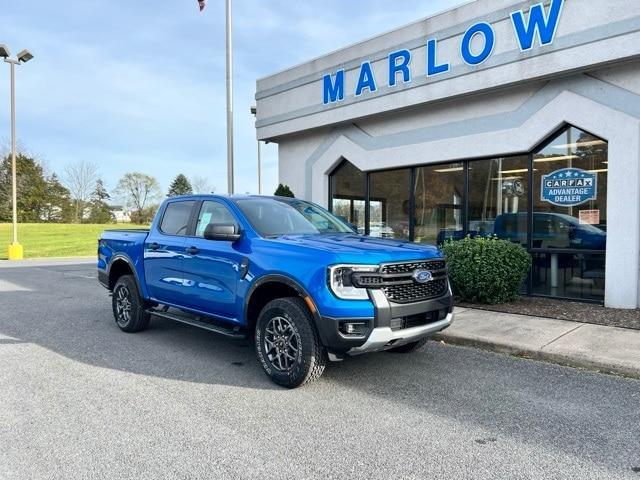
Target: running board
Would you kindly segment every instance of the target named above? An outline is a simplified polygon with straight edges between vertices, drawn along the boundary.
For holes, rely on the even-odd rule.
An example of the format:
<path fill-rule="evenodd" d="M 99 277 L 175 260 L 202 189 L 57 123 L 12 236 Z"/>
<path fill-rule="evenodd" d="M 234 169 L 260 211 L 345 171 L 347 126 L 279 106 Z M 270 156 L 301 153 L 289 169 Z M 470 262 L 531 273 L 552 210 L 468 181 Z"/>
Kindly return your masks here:
<path fill-rule="evenodd" d="M 161 310 L 152 309 L 147 310 L 148 314 L 195 327 L 223 335 L 229 337 L 237 339 L 244 339 L 248 337 L 240 331 L 240 327 L 231 328 L 227 328 L 197 319 L 186 314 L 179 314 Z"/>

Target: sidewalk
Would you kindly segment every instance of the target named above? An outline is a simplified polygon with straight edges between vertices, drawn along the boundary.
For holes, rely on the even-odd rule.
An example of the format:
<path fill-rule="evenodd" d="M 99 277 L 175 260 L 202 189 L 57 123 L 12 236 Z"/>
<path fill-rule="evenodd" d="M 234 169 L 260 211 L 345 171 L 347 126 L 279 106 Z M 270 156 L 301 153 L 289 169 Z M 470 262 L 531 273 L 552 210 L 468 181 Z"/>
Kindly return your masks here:
<path fill-rule="evenodd" d="M 461 308 L 456 308 L 453 325 L 434 337 L 447 343 L 471 346 L 502 353 L 609 373 L 613 373 L 640 379 L 640 331 L 553 319 Z"/>

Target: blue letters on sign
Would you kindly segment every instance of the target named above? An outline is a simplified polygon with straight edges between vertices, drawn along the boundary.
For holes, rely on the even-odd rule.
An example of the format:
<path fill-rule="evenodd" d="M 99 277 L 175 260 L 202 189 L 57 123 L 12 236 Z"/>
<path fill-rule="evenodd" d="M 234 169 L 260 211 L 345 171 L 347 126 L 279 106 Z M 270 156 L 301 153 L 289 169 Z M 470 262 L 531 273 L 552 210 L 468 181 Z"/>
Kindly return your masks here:
<path fill-rule="evenodd" d="M 334 82 L 332 75 L 325 75 L 323 79 L 324 93 L 323 97 L 325 105 L 331 103 L 344 99 L 344 86 L 345 70 L 340 70 L 336 72 Z"/>
<path fill-rule="evenodd" d="M 557 28 L 564 0 L 553 0 L 551 4 L 549 14 L 545 15 L 543 3 L 532 6 L 529 12 L 529 21 L 525 25 L 524 14 L 522 11 L 516 11 L 511 14 L 512 21 L 521 50 L 525 51 L 532 48 L 536 34 L 538 34 L 541 45 L 547 45 L 553 42 Z"/>
<path fill-rule="evenodd" d="M 435 75 L 449 71 L 450 67 L 449 63 L 446 62 L 442 64 L 438 65 L 437 62 L 437 40 L 436 38 L 428 40 L 427 45 L 427 76 L 431 76 Z"/>
<path fill-rule="evenodd" d="M 495 43 L 495 35 L 492 27 L 487 23 L 482 22 L 473 25 L 467 30 L 462 40 L 461 47 L 461 54 L 465 62 L 470 65 L 478 65 L 487 59 L 493 50 Z M 482 35 L 484 38 L 484 47 L 477 55 L 471 51 L 471 40 L 477 35 Z"/>
<path fill-rule="evenodd" d="M 405 49 L 390 53 L 389 56 L 389 86 L 391 87 L 396 85 L 396 78 L 398 73 L 402 72 L 403 83 L 410 82 L 411 80 L 411 75 L 409 66 L 411 59 L 411 52 Z"/>
<path fill-rule="evenodd" d="M 360 73 L 355 93 L 356 97 L 357 96 L 361 95 L 364 89 L 369 89 L 370 92 L 375 92 L 377 88 L 375 80 L 371 66 L 371 63 L 367 61 L 362 64 L 360 69 Z"/>
<path fill-rule="evenodd" d="M 576 168 L 564 168 L 543 176 L 541 184 L 541 200 L 552 204 L 558 206 L 568 207 L 580 205 L 588 201 L 597 199 L 597 174 Z"/>
<path fill-rule="evenodd" d="M 554 41 L 565 0 L 544 0 L 531 6 L 528 12 L 520 10 L 512 12 L 510 16 L 515 35 L 515 40 L 522 52 L 526 51 L 538 46 L 550 45 Z M 378 88 L 370 60 L 365 60 L 357 71 L 347 77 L 344 69 L 337 70 L 334 74 L 324 74 L 323 79 L 323 104 L 327 105 L 345 100 L 345 88 L 354 93 L 354 97 L 359 97 L 367 90 L 371 93 L 377 92 Z M 496 42 L 496 35 L 492 26 L 485 22 L 476 22 L 468 28 L 459 43 L 459 54 L 465 63 L 473 67 L 480 65 L 492 55 Z M 386 58 L 387 63 L 383 66 L 378 63 L 379 72 L 388 71 L 388 84 L 382 88 L 392 88 L 397 85 L 399 76 L 404 84 L 414 80 L 411 68 L 412 54 L 411 49 L 399 49 L 388 54 Z M 426 44 L 426 67 L 422 74 L 424 79 L 449 72 L 454 61 L 450 58 L 438 59 L 438 39 L 429 37 Z M 382 62 L 376 58 L 376 62 Z M 447 43 L 451 42 L 448 37 Z"/>

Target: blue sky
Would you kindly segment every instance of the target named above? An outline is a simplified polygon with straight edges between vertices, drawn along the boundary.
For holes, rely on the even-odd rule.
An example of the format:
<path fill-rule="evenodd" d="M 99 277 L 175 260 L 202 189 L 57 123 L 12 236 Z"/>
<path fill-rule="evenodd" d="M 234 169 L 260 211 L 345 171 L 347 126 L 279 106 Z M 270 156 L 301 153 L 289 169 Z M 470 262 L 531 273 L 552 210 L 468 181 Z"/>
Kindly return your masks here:
<path fill-rule="evenodd" d="M 109 189 L 113 189 L 123 172 L 140 171 L 156 176 L 165 192 L 172 178 L 179 173 L 207 177 L 217 192 L 226 193 L 224 30 L 224 0 L 209 0 L 205 12 L 199 14 L 196 0 L 32 0 L 5 2 L 0 15 L 2 27 L 0 42 L 7 44 L 13 53 L 28 47 L 36 58 L 17 70 L 18 140 L 25 150 L 40 158 L 50 171 L 62 172 L 66 164 L 86 160 L 96 163 Z M 461 3 L 457 0 L 407 0 L 391 3 L 385 0 L 307 0 L 303 1 L 265 0 L 234 0 L 235 121 L 236 192 L 257 192 L 255 129 L 249 110 L 254 101 L 255 79 Z M 0 64 L 0 139 L 5 145 L 9 136 L 8 66 Z M 277 146 L 263 147 L 263 183 L 265 192 L 272 192 L 277 184 Z"/>

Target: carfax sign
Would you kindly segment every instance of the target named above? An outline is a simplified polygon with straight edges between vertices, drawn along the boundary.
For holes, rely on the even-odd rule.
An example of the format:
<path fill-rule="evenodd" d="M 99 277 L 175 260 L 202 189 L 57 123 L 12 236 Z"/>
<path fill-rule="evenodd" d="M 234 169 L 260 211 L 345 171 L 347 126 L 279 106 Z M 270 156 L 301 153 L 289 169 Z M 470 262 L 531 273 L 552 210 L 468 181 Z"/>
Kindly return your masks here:
<path fill-rule="evenodd" d="M 597 199 L 597 174 L 576 168 L 564 168 L 543 176 L 541 186 L 541 200 L 557 206 L 568 207 L 580 205 L 588 201 Z"/>

